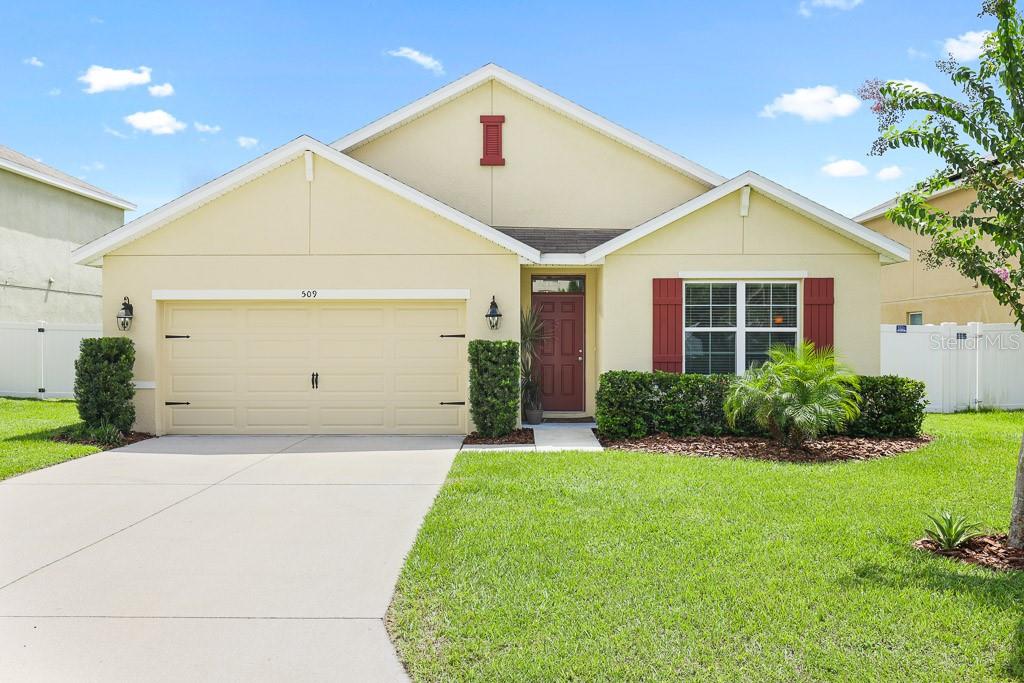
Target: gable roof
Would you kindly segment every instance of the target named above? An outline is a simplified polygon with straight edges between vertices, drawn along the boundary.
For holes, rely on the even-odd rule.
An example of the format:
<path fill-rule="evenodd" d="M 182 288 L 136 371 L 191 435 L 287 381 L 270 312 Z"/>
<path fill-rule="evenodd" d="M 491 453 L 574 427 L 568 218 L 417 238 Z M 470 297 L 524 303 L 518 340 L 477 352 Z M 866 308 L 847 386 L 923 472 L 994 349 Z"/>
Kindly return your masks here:
<path fill-rule="evenodd" d="M 586 252 L 583 262 L 593 263 L 618 250 L 742 188 L 747 186 L 838 233 L 878 253 L 883 264 L 907 261 L 911 255 L 908 248 L 832 210 L 751 171 L 747 171 L 688 201 Z"/>
<path fill-rule="evenodd" d="M 5 170 L 96 201 L 126 210 L 133 210 L 137 207 L 130 202 L 45 164 L 0 144 L 0 169 Z"/>
<path fill-rule="evenodd" d="M 380 136 L 428 112 L 489 81 L 494 80 L 529 98 L 705 184 L 709 187 L 714 187 L 725 181 L 724 177 L 684 157 L 602 117 L 571 101 L 492 63 L 488 64 L 425 96 L 333 142 L 331 146 L 340 151 L 347 152 Z"/>
<path fill-rule="evenodd" d="M 873 207 L 854 217 L 852 220 L 861 223 L 883 216 L 888 210 L 896 205 L 899 197 L 898 196 Z M 954 184 L 929 196 L 929 200 L 953 193 L 963 188 L 962 183 L 956 181 Z"/>
<path fill-rule="evenodd" d="M 229 172 L 134 220 L 72 251 L 74 262 L 82 264 L 95 264 L 106 254 L 151 232 L 252 180 L 310 152 L 315 154 L 415 204 L 529 260 L 536 261 L 540 259 L 539 251 L 457 210 L 310 137 L 303 135 L 234 170 Z"/>

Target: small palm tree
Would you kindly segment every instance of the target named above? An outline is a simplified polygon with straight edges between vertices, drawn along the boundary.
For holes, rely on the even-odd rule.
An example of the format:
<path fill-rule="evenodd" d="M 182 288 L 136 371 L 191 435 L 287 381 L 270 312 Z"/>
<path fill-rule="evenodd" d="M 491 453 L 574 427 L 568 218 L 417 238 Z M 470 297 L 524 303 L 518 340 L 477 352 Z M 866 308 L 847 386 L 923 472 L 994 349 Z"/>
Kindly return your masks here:
<path fill-rule="evenodd" d="M 521 312 L 521 325 L 520 342 L 522 371 L 521 380 L 522 403 L 524 410 L 541 410 L 540 386 L 535 376 L 534 365 L 541 344 L 547 340 L 550 336 L 545 330 L 537 311 L 532 309 Z"/>
<path fill-rule="evenodd" d="M 812 343 L 804 342 L 796 347 L 776 346 L 769 351 L 769 360 L 764 364 L 750 370 L 732 384 L 725 405 L 727 419 L 733 427 L 741 416 L 752 418 L 757 425 L 765 429 L 777 440 L 795 448 L 801 448 L 805 442 L 831 430 L 839 430 L 859 415 L 859 380 L 852 371 L 837 361 L 831 349 L 816 349 Z"/>

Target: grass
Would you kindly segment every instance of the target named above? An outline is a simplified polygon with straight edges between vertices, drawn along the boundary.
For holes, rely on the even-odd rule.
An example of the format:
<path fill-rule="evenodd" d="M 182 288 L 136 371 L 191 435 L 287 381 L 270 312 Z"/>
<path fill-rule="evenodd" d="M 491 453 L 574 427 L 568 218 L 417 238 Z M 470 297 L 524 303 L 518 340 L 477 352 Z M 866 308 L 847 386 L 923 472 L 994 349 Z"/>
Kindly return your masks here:
<path fill-rule="evenodd" d="M 54 442 L 49 439 L 56 431 L 80 421 L 74 401 L 37 400 L 0 398 L 0 480 L 93 453 L 101 449 L 93 446 Z"/>
<path fill-rule="evenodd" d="M 404 567 L 389 615 L 389 629 L 414 680 L 554 680 L 971 681 L 1024 679 L 1024 574 L 1000 574 L 911 549 L 927 521 L 925 514 L 948 510 L 961 513 L 989 528 L 1006 531 L 1017 451 L 1024 426 L 1023 413 L 928 416 L 925 429 L 938 438 L 920 451 L 876 461 L 807 465 L 621 453 L 460 453 Z"/>

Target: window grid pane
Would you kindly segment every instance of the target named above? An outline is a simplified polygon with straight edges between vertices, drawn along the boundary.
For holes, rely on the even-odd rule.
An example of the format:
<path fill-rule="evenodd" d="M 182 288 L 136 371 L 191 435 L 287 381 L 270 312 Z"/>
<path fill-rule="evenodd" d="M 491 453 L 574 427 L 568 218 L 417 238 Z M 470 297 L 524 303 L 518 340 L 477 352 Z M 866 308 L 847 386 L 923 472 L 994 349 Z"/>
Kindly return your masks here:
<path fill-rule="evenodd" d="M 684 327 L 689 328 L 716 327 L 735 328 L 737 323 L 737 283 L 694 283 L 685 285 L 685 298 Z"/>

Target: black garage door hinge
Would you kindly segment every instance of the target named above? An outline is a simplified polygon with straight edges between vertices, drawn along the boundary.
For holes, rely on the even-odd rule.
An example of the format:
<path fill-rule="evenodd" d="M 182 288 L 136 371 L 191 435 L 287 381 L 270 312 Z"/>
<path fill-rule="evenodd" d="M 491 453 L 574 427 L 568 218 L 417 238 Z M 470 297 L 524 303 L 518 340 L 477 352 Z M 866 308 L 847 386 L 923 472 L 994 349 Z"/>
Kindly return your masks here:
<path fill-rule="evenodd" d="M 190 338 L 190 335 L 165 335 L 165 339 L 186 339 Z"/>
<path fill-rule="evenodd" d="M 190 405 L 190 402 L 183 402 L 167 401 L 169 402 L 165 402 L 165 406 L 171 406 Z"/>
<path fill-rule="evenodd" d="M 446 402 L 442 401 L 439 405 L 465 405 L 465 401 L 450 402 Z"/>
<path fill-rule="evenodd" d="M 464 338 L 467 336 L 464 334 L 441 334 L 440 337 L 443 338 Z"/>

